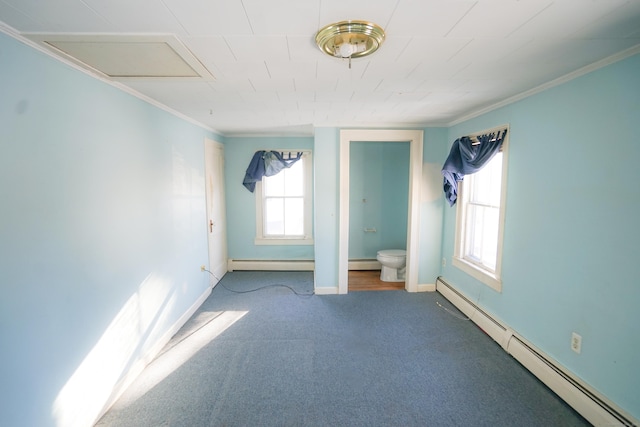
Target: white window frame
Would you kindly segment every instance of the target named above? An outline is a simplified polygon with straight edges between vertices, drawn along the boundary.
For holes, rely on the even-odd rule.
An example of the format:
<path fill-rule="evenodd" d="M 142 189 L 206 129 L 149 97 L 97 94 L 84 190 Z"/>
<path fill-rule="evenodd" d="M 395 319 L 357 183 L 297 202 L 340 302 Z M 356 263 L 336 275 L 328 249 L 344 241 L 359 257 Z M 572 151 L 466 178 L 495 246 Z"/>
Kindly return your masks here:
<path fill-rule="evenodd" d="M 261 180 L 256 183 L 255 193 L 256 197 L 256 232 L 255 245 L 314 245 L 312 230 L 313 230 L 312 217 L 312 168 L 313 164 L 312 157 L 312 152 L 309 150 L 295 150 L 289 149 L 283 150 L 279 149 L 274 151 L 288 153 L 297 153 L 302 152 L 302 158 L 297 162 L 303 162 L 304 174 L 304 235 L 291 237 L 285 236 L 272 236 L 264 235 L 264 205 L 263 182 Z"/>
<path fill-rule="evenodd" d="M 508 161 L 509 133 L 510 134 L 508 126 L 503 126 L 481 132 L 476 133 L 469 136 L 474 136 L 496 132 L 500 130 L 507 129 L 507 133 L 503 142 L 501 150 L 502 154 L 502 164 L 499 218 L 497 248 L 496 267 L 494 271 L 485 266 L 466 260 L 464 254 L 465 249 L 464 246 L 467 240 L 466 231 L 466 205 L 468 202 L 468 191 L 464 191 L 471 185 L 473 179 L 473 175 L 469 175 L 465 176 L 463 181 L 459 183 L 456 216 L 456 226 L 454 255 L 452 259 L 452 265 L 456 267 L 498 292 L 502 292 L 502 278 L 501 274 L 502 266 L 504 228 L 505 223 Z"/>

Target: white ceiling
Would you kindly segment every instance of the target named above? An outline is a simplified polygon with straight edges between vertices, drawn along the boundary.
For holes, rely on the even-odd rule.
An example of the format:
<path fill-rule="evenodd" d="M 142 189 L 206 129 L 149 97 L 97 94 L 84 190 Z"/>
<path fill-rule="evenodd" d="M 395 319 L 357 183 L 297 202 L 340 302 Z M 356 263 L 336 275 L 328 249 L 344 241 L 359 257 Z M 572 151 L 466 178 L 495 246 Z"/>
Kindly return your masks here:
<path fill-rule="evenodd" d="M 172 35 L 198 58 L 215 78 L 183 79 L 126 79 L 125 85 L 225 135 L 311 134 L 313 127 L 424 127 L 450 124 L 612 55 L 640 44 L 640 0 L 366 0 L 0 0 L 0 20 L 18 33 L 32 38 L 38 33 L 62 34 Z M 388 37 L 380 49 L 371 56 L 353 60 L 350 70 L 347 61 L 325 56 L 314 43 L 315 32 L 327 24 L 348 19 L 372 21 L 383 27 Z"/>

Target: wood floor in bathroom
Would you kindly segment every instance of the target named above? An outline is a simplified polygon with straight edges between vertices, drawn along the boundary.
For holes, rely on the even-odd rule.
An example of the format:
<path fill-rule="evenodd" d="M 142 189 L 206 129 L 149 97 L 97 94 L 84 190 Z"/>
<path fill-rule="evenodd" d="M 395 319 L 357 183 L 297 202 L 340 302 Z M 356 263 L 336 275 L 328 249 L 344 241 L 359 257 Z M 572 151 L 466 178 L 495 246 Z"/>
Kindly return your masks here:
<path fill-rule="evenodd" d="M 384 282 L 380 280 L 380 270 L 350 270 L 348 276 L 348 292 L 357 291 L 370 291 L 393 290 L 403 290 L 405 286 L 405 282 Z"/>

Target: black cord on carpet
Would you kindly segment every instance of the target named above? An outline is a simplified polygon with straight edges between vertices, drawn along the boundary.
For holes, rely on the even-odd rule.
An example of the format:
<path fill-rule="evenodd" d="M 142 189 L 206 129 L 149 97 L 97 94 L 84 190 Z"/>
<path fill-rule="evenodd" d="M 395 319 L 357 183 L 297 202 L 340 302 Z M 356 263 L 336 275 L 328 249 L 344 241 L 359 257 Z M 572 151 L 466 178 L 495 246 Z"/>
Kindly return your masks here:
<path fill-rule="evenodd" d="M 229 288 L 223 284 L 221 279 L 217 277 L 214 273 L 209 270 L 205 269 L 204 271 L 208 272 L 212 276 L 218 281 L 218 285 L 222 286 L 225 289 L 231 292 L 241 294 L 249 293 L 275 287 L 283 287 L 288 289 L 298 297 L 310 297 L 316 294 L 314 292 L 308 293 L 299 293 L 293 288 L 287 285 L 281 284 L 273 284 L 267 285 L 253 289 L 242 291 L 234 290 Z"/>
<path fill-rule="evenodd" d="M 440 302 L 436 301 L 436 305 L 441 308 L 446 312 L 457 318 L 461 320 L 471 320 L 470 317 L 464 316 L 462 316 L 449 309 L 448 308 L 443 306 Z"/>

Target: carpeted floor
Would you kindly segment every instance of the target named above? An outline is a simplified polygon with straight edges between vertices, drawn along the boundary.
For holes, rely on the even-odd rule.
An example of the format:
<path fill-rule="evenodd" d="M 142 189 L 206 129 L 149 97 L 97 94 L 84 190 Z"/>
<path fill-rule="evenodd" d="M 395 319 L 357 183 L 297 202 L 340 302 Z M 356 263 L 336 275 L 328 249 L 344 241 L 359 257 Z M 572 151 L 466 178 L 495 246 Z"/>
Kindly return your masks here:
<path fill-rule="evenodd" d="M 98 426 L 392 426 L 585 426 L 590 425 L 522 367 L 471 322 L 455 316 L 440 308 L 435 302 L 456 310 L 438 293 L 408 293 L 404 291 L 357 292 L 344 295 L 313 296 L 313 274 L 306 272 L 233 272 L 226 275 L 200 309 L 99 422 Z"/>

